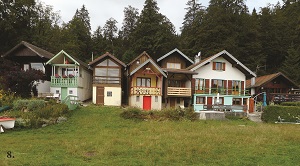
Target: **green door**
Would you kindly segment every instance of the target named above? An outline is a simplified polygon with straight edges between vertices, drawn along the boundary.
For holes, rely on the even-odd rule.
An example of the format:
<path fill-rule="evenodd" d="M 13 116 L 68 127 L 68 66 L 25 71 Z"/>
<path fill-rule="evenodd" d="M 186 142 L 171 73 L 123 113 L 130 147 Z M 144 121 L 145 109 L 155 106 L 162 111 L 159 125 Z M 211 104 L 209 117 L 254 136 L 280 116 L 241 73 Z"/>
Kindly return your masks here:
<path fill-rule="evenodd" d="M 68 93 L 67 92 L 67 87 L 62 87 L 61 90 L 61 100 L 64 100 L 66 97 Z"/>

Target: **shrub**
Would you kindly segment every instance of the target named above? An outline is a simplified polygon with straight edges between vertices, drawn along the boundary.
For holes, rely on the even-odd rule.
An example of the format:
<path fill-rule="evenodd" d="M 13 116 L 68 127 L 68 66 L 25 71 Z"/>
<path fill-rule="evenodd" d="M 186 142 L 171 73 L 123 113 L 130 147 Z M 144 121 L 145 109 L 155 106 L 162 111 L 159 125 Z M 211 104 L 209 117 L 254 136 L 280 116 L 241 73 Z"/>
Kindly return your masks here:
<path fill-rule="evenodd" d="M 172 120 L 176 121 L 185 119 L 188 120 L 195 120 L 197 119 L 197 115 L 193 109 L 194 108 L 188 108 L 184 109 L 178 108 L 166 108 L 160 111 L 154 111 L 156 110 L 148 111 L 144 111 L 138 108 L 134 107 L 130 107 L 121 113 L 121 117 L 128 119 L 142 120 L 146 119 L 151 120 Z"/>
<path fill-rule="evenodd" d="M 16 100 L 13 104 L 13 109 L 18 110 L 22 110 L 27 109 L 28 111 L 32 111 L 42 109 L 44 106 L 45 108 L 45 101 L 43 100 Z"/>
<path fill-rule="evenodd" d="M 265 122 L 274 122 L 278 121 L 278 117 L 280 116 L 286 122 L 296 122 L 300 117 L 300 107 L 292 106 L 267 106 L 264 111 L 262 115 L 262 120 Z"/>
<path fill-rule="evenodd" d="M 281 103 L 280 104 L 280 105 L 285 106 L 296 106 L 300 107 L 300 102 L 283 102 Z"/>
<path fill-rule="evenodd" d="M 0 90 L 0 106 L 8 106 L 12 108 L 13 106 L 14 99 L 15 100 L 19 98 L 13 93 L 11 92 L 5 92 L 4 90 Z"/>

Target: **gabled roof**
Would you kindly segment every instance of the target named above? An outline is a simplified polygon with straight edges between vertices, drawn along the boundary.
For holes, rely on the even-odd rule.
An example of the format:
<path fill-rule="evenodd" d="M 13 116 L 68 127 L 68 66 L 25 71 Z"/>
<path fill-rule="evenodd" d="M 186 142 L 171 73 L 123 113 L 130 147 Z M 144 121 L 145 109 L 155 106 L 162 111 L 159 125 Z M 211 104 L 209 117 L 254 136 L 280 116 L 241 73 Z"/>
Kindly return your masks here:
<path fill-rule="evenodd" d="M 150 56 L 146 51 L 143 51 L 142 53 L 133 60 L 127 64 L 128 66 L 132 64 L 133 63 L 142 56 L 144 55 L 148 57 L 148 59 L 152 59 L 153 60 Z"/>
<path fill-rule="evenodd" d="M 225 56 L 224 55 L 228 58 L 225 58 L 230 61 L 232 64 L 235 63 L 243 73 L 253 75 L 251 76 L 256 77 L 256 74 L 249 69 L 245 66 L 233 56 L 225 50 L 222 51 L 216 54 L 206 58 L 197 63 L 194 64 L 188 67 L 187 69 L 194 71 L 208 63 L 209 63 L 213 60 L 221 56 Z"/>
<path fill-rule="evenodd" d="M 130 73 L 130 77 L 131 76 L 144 66 L 149 63 L 151 63 L 164 77 L 168 77 L 167 76 L 162 70 L 154 61 L 151 57 L 150 59 L 146 60 L 145 62 L 141 64 Z"/>
<path fill-rule="evenodd" d="M 185 59 L 193 64 L 194 62 L 188 57 L 179 50 L 176 48 L 174 49 L 161 57 L 158 59 L 157 58 L 157 62 L 158 62 L 167 57 L 175 52 L 177 52 L 181 55 L 183 55 L 181 56 L 185 58 Z"/>
<path fill-rule="evenodd" d="M 271 74 L 258 77 L 255 80 L 255 84 L 253 85 L 251 85 L 251 79 L 248 79 L 246 82 L 246 88 L 256 87 L 260 87 L 270 82 L 280 76 L 282 76 L 286 79 L 294 85 L 292 86 L 298 87 L 299 89 L 299 87 L 296 83 L 291 80 L 286 76 L 283 73 L 279 72 L 277 73 Z"/>
<path fill-rule="evenodd" d="M 89 66 L 85 63 L 79 59 L 75 57 L 73 57 L 65 52 L 66 51 L 62 50 L 61 51 L 48 61 L 47 60 L 46 64 L 51 64 L 52 61 L 63 54 L 67 56 L 69 58 L 76 64 L 79 66 L 81 65 L 82 66 L 88 69 L 89 69 Z"/>
<path fill-rule="evenodd" d="M 23 41 L 21 42 L 10 50 L 1 56 L 2 57 L 9 57 L 13 55 L 12 53 L 17 50 L 23 46 L 27 47 L 29 49 L 35 53 L 42 58 L 52 59 L 51 58 L 55 55 L 43 49 L 29 43 L 24 41 Z"/>
<path fill-rule="evenodd" d="M 98 62 L 106 57 L 109 57 L 114 60 L 118 63 L 124 67 L 126 67 L 126 64 L 124 63 L 114 56 L 107 52 L 106 53 L 97 58 L 88 64 L 91 66 L 92 66 L 96 63 L 98 63 Z"/>

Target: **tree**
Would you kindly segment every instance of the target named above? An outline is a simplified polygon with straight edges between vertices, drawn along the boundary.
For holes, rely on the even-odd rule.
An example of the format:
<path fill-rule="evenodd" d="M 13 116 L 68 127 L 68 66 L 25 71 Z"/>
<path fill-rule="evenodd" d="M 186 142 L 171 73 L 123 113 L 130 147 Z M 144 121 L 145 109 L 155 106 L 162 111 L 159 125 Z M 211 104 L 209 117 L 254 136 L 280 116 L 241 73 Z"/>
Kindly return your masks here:
<path fill-rule="evenodd" d="M 295 49 L 295 47 L 293 44 L 288 50 L 288 54 L 283 63 L 282 68 L 281 66 L 281 71 L 287 76 L 293 80 L 298 83 L 300 83 L 300 74 L 299 76 L 300 70 L 300 49 Z"/>
<path fill-rule="evenodd" d="M 166 53 L 172 49 L 176 46 L 176 39 L 174 27 L 167 17 L 159 13 L 159 9 L 155 0 L 146 0 L 144 7 L 138 20 L 138 23 L 136 29 L 133 34 L 134 46 L 134 51 L 138 54 L 143 51 L 147 51 L 154 59 L 156 59 Z"/>
<path fill-rule="evenodd" d="M 128 40 L 129 40 L 130 35 L 132 34 L 135 29 L 136 28 L 139 16 L 139 14 L 138 9 L 131 6 L 127 6 L 129 7 L 125 7 L 124 12 L 124 16 L 123 23 L 120 33 L 120 35 L 123 39 Z"/>
<path fill-rule="evenodd" d="M 43 72 L 39 70 L 32 69 L 24 71 L 19 69 L 19 66 L 1 57 L 0 62 L 0 70 L 1 74 L 0 77 L 0 81 L 1 89 L 2 87 L 5 91 L 9 91 L 14 92 L 18 95 L 26 98 L 31 96 L 31 92 L 33 83 L 34 81 L 41 80 L 44 76 Z"/>
<path fill-rule="evenodd" d="M 114 42 L 117 36 L 118 29 L 116 25 L 117 23 L 117 21 L 113 18 L 109 18 L 111 19 L 107 20 L 103 28 L 103 35 L 107 42 L 108 41 L 110 43 L 106 49 L 108 51 L 113 53 L 114 55 Z"/>
<path fill-rule="evenodd" d="M 181 46 L 183 51 L 188 53 L 188 55 L 192 56 L 199 51 L 197 47 L 195 49 L 195 44 L 200 36 L 196 35 L 198 31 L 202 24 L 203 19 L 205 16 L 206 12 L 203 6 L 202 7 L 200 3 L 197 3 L 198 0 L 189 0 L 186 5 L 189 7 L 185 8 L 187 11 L 184 20 L 183 25 L 181 28 L 182 33 L 181 34 L 180 38 Z"/>

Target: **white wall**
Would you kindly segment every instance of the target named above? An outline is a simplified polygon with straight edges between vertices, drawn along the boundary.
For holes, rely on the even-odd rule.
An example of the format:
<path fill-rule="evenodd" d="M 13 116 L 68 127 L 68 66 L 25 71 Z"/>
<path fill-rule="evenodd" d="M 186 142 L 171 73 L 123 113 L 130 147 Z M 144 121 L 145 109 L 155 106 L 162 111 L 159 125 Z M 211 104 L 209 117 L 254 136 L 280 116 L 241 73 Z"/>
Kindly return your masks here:
<path fill-rule="evenodd" d="M 244 74 L 238 69 L 232 66 L 233 65 L 222 57 L 218 57 L 210 62 L 210 63 L 195 70 L 198 74 L 192 76 L 194 78 L 214 79 L 231 80 L 238 80 L 245 81 L 246 78 Z M 212 70 L 213 61 L 214 62 L 225 62 L 225 71 Z"/>
<path fill-rule="evenodd" d="M 96 104 L 96 99 L 97 87 L 95 86 L 93 86 L 93 90 L 92 99 L 93 104 Z"/>
<path fill-rule="evenodd" d="M 37 87 L 38 93 L 43 93 L 50 92 L 50 86 L 51 82 L 49 81 L 40 81 L 42 80 L 35 82 L 37 83 Z"/>
<path fill-rule="evenodd" d="M 121 87 L 104 87 L 104 105 L 117 106 L 121 106 L 121 100 L 122 92 Z M 112 96 L 110 97 L 107 96 L 107 92 L 110 91 L 112 92 Z"/>
<path fill-rule="evenodd" d="M 140 95 L 140 99 L 138 103 L 136 100 L 136 96 L 138 95 L 132 95 L 131 97 L 130 95 L 129 102 L 129 106 L 136 107 L 143 109 L 143 95 Z M 151 96 L 151 109 L 154 110 L 161 110 L 162 106 L 162 97 L 160 96 L 158 96 L 158 100 L 159 101 L 155 102 L 155 96 Z"/>

